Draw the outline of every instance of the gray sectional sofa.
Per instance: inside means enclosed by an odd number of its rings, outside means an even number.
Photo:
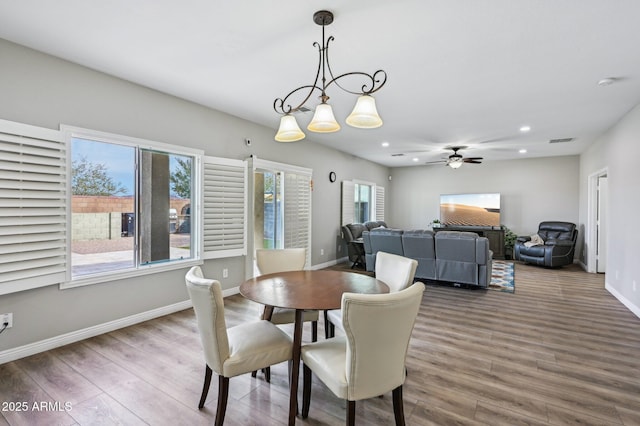
[[[366,267],[367,271],[375,271],[375,256],[378,251],[383,251],[408,257],[419,261],[415,276],[424,279],[443,281],[487,287],[491,280],[492,256],[488,239],[472,232],[452,231],[442,231],[435,233],[429,230],[411,230],[405,231],[397,229],[381,228],[375,228],[362,233],[364,243]]]

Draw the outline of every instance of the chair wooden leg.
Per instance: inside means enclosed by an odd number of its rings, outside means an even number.
[[[312,383],[312,372],[310,368],[303,364],[303,391],[302,414],[302,418],[307,418],[309,410],[310,404],[310,398]]]
[[[347,415],[346,424],[349,426],[355,426],[355,419],[356,403],[357,402],[348,400],[347,403]]]
[[[317,342],[318,336],[318,325],[317,321],[312,321],[312,342]]]
[[[203,406],[204,406],[210,385],[212,376],[212,371],[208,365],[207,364],[205,371],[205,375],[203,388],[200,400],[198,406],[199,409],[203,408]]]
[[[392,391],[395,422],[396,426],[404,426],[405,422],[403,405],[402,384],[396,388]]]
[[[329,319],[327,310],[325,310],[324,313],[325,336],[325,340],[331,338],[335,336],[335,327],[334,325]]]
[[[267,367],[264,369],[265,381],[268,383],[270,383],[270,367]]]
[[[329,311],[325,310],[323,312],[324,319],[325,339],[328,339],[330,336],[330,322],[328,318],[328,312]]]
[[[224,418],[226,413],[226,409],[228,396],[229,386],[229,377],[219,376],[219,380],[218,399],[216,415],[215,422],[215,426],[222,426],[224,422]]]
[[[251,374],[252,378],[256,378],[257,376],[257,371],[253,370]]]

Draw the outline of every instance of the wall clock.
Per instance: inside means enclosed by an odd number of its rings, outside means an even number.
[[[332,183],[336,181],[336,176],[335,171],[334,173],[333,171],[329,173],[329,179],[331,183],[332,181]]]

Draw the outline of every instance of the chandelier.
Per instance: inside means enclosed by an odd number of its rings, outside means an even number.
[[[380,89],[386,82],[386,71],[378,70],[372,75],[362,72],[350,72],[334,76],[329,61],[329,43],[334,40],[333,35],[325,39],[325,27],[333,22],[333,13],[323,10],[315,13],[312,18],[316,24],[322,26],[322,45],[315,41],[313,45],[318,48],[319,60],[315,80],[312,84],[301,86],[288,93],[285,97],[274,99],[274,109],[277,113],[282,115],[279,129],[275,137],[277,142],[294,142],[303,139],[305,135],[300,128],[295,118],[292,114],[299,111],[309,111],[304,105],[311,97],[314,92],[318,91],[321,103],[316,107],[313,118],[307,127],[311,132],[328,133],[340,130],[340,125],[336,120],[331,106],[328,102],[330,98],[326,93],[326,89],[333,84],[345,92],[359,96],[352,112],[345,120],[348,125],[358,128],[376,128],[382,126],[382,120],[377,112],[375,100],[371,95]],[[347,89],[338,81],[347,76],[363,77],[365,81],[357,91]],[[300,104],[294,107],[287,100],[294,94],[306,95]]]

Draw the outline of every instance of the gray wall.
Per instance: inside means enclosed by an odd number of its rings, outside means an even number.
[[[466,193],[483,193],[496,192],[501,194],[501,223],[519,235],[530,235],[537,230],[539,222],[546,220],[557,220],[578,223],[579,187],[579,156],[555,157],[502,161],[486,161],[481,165],[466,164],[456,170],[440,165],[399,168],[392,169],[391,194],[389,198],[390,214],[389,225],[405,229],[414,228],[427,228],[431,220],[439,217],[439,194]]]
[[[605,283],[608,289],[640,317],[640,238],[640,228],[636,228],[640,206],[640,168],[638,162],[640,155],[640,106],[639,104],[607,132],[581,156],[580,221],[587,222],[589,196],[587,182],[590,175],[606,168],[608,177],[609,195],[608,211],[607,260]]]
[[[338,240],[340,219],[340,179],[363,179],[387,187],[388,168],[314,144],[311,135],[299,143],[281,144],[274,141],[275,130],[109,76],[17,45],[0,39],[0,118],[32,125],[55,129],[64,124],[201,149],[208,155],[239,159],[244,159],[252,154],[264,159],[292,164],[313,169],[314,180],[312,222],[312,265],[322,264],[347,255]],[[180,270],[67,290],[54,286],[22,292],[0,297],[0,313],[14,312],[14,327],[0,335],[0,351],[180,302],[188,299],[184,284],[184,271]],[[236,287],[244,278],[244,258],[207,261],[204,266],[205,274],[221,280],[224,288]],[[327,176],[331,170],[336,172],[339,181],[330,184]],[[229,268],[229,279],[222,279],[222,268]],[[245,137],[253,140],[250,149],[244,145]],[[273,127],[278,126],[278,116],[274,114]]]
[[[607,285],[637,308],[640,304],[640,288],[633,292],[633,281],[640,287],[638,231],[631,225],[640,207],[640,170],[635,161],[640,155],[640,111],[637,107],[582,156],[495,162],[453,170],[443,167],[413,167],[389,169],[313,143],[311,136],[296,144],[278,144],[272,140],[275,130],[163,94],[0,40],[0,118],[55,129],[65,124],[202,149],[209,155],[241,159],[253,154],[261,158],[312,168],[314,172],[312,243],[312,265],[318,265],[343,257],[338,237],[340,218],[340,180],[358,179],[373,182],[386,188],[386,217],[389,225],[405,228],[423,228],[438,215],[439,193],[480,192],[501,192],[503,199],[503,223],[521,235],[534,232],[540,220],[551,219],[574,221],[583,227],[586,220],[586,176],[605,166],[609,168],[610,194],[609,259]],[[0,351],[6,350],[186,300],[183,271],[179,270],[66,290],[53,286],[0,296],[0,312],[14,312],[14,327],[0,335]],[[225,289],[237,286],[244,278],[244,258],[206,261],[204,268],[206,274],[220,279]],[[338,177],[334,184],[328,181],[328,171],[335,171]],[[229,268],[229,279],[221,279],[222,268]],[[252,138],[251,149],[244,145],[244,138]]]

